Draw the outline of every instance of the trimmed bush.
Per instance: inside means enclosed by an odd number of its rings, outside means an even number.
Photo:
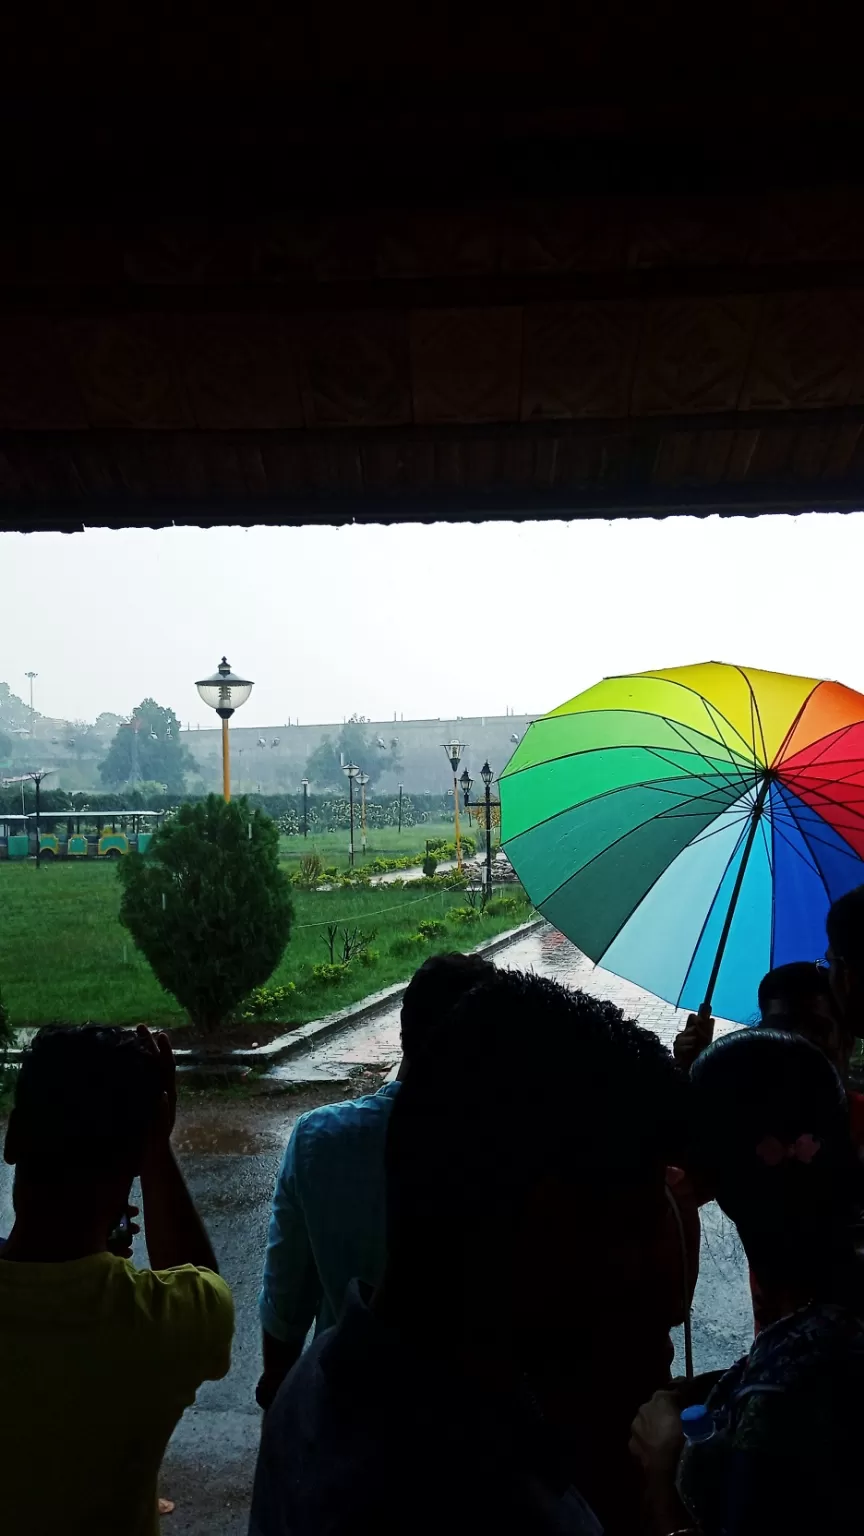
[[[175,817],[160,826],[145,855],[134,852],[116,863],[122,887],[120,919],[151,966],[162,988],[173,995],[198,1029],[209,1032],[218,1029],[249,993],[266,982],[280,961],[289,938],[293,915],[290,882],[279,861],[279,832],[273,820],[241,799],[228,803],[213,794],[203,803],[181,806]]]

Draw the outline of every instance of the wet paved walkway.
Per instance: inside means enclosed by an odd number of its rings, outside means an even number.
[[[271,1193],[282,1150],[296,1117],[311,1105],[341,1096],[338,1083],[296,1095],[256,1098],[240,1093],[186,1093],[182,1098],[176,1135],[178,1152],[195,1198],[210,1230],[223,1272],[235,1292],[237,1323],[232,1369],[225,1382],[206,1384],[172,1438],[163,1470],[162,1492],[176,1501],[176,1512],[163,1521],[164,1536],[246,1536],[250,1493],[261,1424],[253,1393],[259,1369],[259,1336],[256,1303]],[[704,1211],[702,1261],[694,1311],[694,1352],[697,1371],[728,1365],[747,1348],[752,1329],[743,1256],[734,1232],[713,1205]],[[544,928],[528,936],[496,956],[498,964],[532,968],[611,998],[668,1042],[682,1018],[673,1008],[596,969],[557,934]],[[314,1062],[389,1065],[398,1055],[398,1009],[387,1009],[349,1033],[327,1041]],[[0,1233],[7,1231],[11,1220],[11,1169],[0,1165]],[[143,1248],[134,1257],[146,1264]],[[519,1091],[530,1092],[530,1077]],[[519,1130],[516,1104],[514,1129]]]

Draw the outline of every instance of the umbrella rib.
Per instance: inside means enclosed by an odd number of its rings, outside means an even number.
[[[824,743],[823,747],[809,763],[802,766],[815,766],[833,746],[841,741],[846,735],[857,727],[862,725],[862,720],[856,720],[834,732],[830,732],[822,739]],[[788,763],[783,765],[785,771],[789,767],[795,764],[796,758],[802,754],[798,753],[790,759]],[[807,751],[807,748],[801,748],[802,752]]]
[[[635,781],[622,785],[617,785],[562,808],[534,822],[523,830],[504,839],[504,846],[512,843],[543,826],[547,826],[556,819],[575,809],[591,805],[617,794],[633,789],[651,789],[660,794],[675,795],[676,791],[665,786],[664,781]],[[711,794],[722,793],[716,786],[705,795],[688,797],[684,803],[695,803]],[[666,810],[654,813],[645,820],[654,820],[659,816],[667,816]]]
[[[552,899],[572,879],[577,875],[590,868],[592,864],[602,857],[611,849],[618,846],[622,843],[635,832],[647,825],[652,821],[666,817],[666,813],[662,812],[659,816],[655,814],[645,817],[644,820],[629,828],[618,837],[609,842],[582,865],[578,869],[573,871],[545,896],[538,905],[541,909],[544,904]],[[698,840],[697,838],[692,838],[689,843],[683,846],[690,846]],[[715,819],[717,819],[725,813],[721,810]],[[694,803],[699,800],[704,797],[694,797]],[[732,809],[731,805],[726,809]],[[694,815],[697,813],[689,813]],[[749,812],[747,818],[749,820]],[[707,825],[711,825],[710,821]],[[550,820],[555,818],[549,818]]]
[[[749,787],[750,781],[742,774],[737,781],[730,778],[721,769],[715,769],[714,777],[721,779],[730,789],[737,788],[738,783]],[[674,761],[665,757],[659,748],[647,747],[644,750],[670,766],[675,767]],[[707,784],[710,780],[709,775],[691,772],[689,776]],[[688,754],[698,757],[710,768],[710,760],[702,754],[692,753]]]
[[[753,750],[728,718],[698,690],[676,679],[667,678],[658,673],[649,672],[641,674],[625,674],[613,680],[639,681],[649,677],[654,681],[661,681],[671,686],[677,687],[695,697],[702,705],[712,723],[716,727],[714,716],[723,721],[730,731],[741,743],[747,754],[752,754]],[[730,750],[728,744],[724,739],[723,744]]]
[[[788,801],[785,792],[783,797],[788,815],[808,847],[825,886],[827,896],[830,904],[832,899],[822,870],[814,844],[838,851],[835,844],[820,836],[811,829],[808,833],[805,829],[792,805]],[[848,852],[848,856],[860,863],[864,863],[859,853],[852,846],[837,828],[830,828]],[[780,789],[784,792],[787,787],[781,784]],[[820,814],[814,811],[814,815]]]
[[[823,794],[809,784],[805,784],[803,791],[799,792],[794,786],[794,780],[788,783],[784,778],[778,781],[786,787],[800,799],[804,800],[804,792],[811,794],[814,798],[819,800],[823,806],[836,809],[841,808],[864,824],[864,812],[856,810],[852,805],[845,801],[832,799],[828,796]],[[831,780],[823,780],[822,783],[831,783]],[[819,808],[813,806],[814,810]]]
[[[831,905],[832,899],[825,876],[818,858],[803,828],[799,822],[792,807],[787,803],[784,794],[783,798],[786,809],[813,861],[813,867],[823,886],[828,904]],[[799,850],[781,830],[781,835],[787,843],[791,847],[804,859]]]
[[[816,775],[810,780],[807,767],[795,771],[790,775],[783,774],[783,782],[798,782],[820,784],[841,784],[850,782],[855,776],[864,773],[864,761],[860,760],[847,759],[846,762],[856,763],[849,773],[839,773],[828,776]]]
[[[717,884],[715,893],[710,903],[691,954],[677,1000],[679,1005],[697,954],[704,938],[708,925],[717,902],[725,880],[736,856],[741,848],[746,835],[746,827],[750,820],[750,812],[744,819],[740,835],[736,841]]]
[[[749,784],[749,779],[743,770],[745,766],[750,766],[743,761],[733,760],[732,750],[727,743],[721,741],[721,745],[725,747],[729,758],[729,767],[735,770],[739,782]],[[678,722],[667,716],[660,716],[687,746],[690,752],[694,750],[683,730]],[[707,762],[713,761],[704,754],[698,754]]]
[[[642,749],[648,751],[661,750],[646,744],[627,742],[613,742],[592,747],[581,748],[576,751],[563,752],[544,758],[539,762],[525,764],[509,772],[505,769],[500,779],[514,779],[520,775],[549,763],[561,761],[595,752]],[[679,724],[669,717],[642,710],[616,711],[598,711],[584,712],[593,714],[612,713],[626,713],[663,721],[678,734],[686,744],[687,738],[681,734]],[[725,741],[719,740],[718,746],[725,748],[730,758],[729,767],[739,769],[739,761],[733,761],[732,750]],[[687,742],[688,752],[706,762],[713,761]],[[739,770],[740,782],[749,784],[749,780],[743,772]],[[750,766],[744,758],[740,758],[740,769]]]
[[[802,703],[776,753],[771,766],[782,761],[783,754],[790,742],[808,706],[820,687],[823,686],[823,680],[819,680],[809,692]]]
[[[633,905],[626,915],[605,947],[600,958],[595,964],[602,964],[602,960],[607,954],[612,945],[637,911],[639,907],[646,899],[662,877],[675,861],[671,860],[655,877]],[[745,829],[747,824],[751,818],[749,813],[744,820],[744,824],[737,840],[735,846],[724,870],[723,875],[718,883],[718,893],[727,872],[732,859],[740,846],[745,834]],[[685,847],[692,847],[698,839],[693,839],[690,843],[685,845]],[[692,961],[698,947],[698,943],[691,956],[690,966]],[[677,858],[684,849],[680,849],[676,857]],[[713,901],[709,912],[713,907]],[[700,933],[700,942],[702,936]],[[688,965],[688,974],[690,968]]]
[[[735,669],[744,680],[750,694],[750,705],[751,727],[753,735],[753,755],[756,760],[757,753],[756,735],[754,721],[754,713],[759,726],[759,733],[762,744],[762,760],[767,768],[768,760],[767,751],[762,724],[754,689],[747,675],[741,667],[736,665]]]

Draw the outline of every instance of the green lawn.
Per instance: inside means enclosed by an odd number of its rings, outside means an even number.
[[[173,999],[164,993],[118,920],[120,888],[115,869],[109,864],[74,865],[63,863],[36,870],[34,864],[0,865],[0,986],[14,1025],[36,1025],[48,1022],[145,1022],[176,1027],[184,1018]],[[452,908],[465,905],[465,892],[375,887],[355,891],[295,892],[295,929],[282,963],[267,985],[284,986],[292,981],[298,990],[283,1017],[298,1024],[344,1006],[380,988],[407,978],[427,954],[446,948],[467,949],[529,917],[527,902],[517,914],[499,914],[467,926],[448,923],[447,934],[406,957],[391,953],[392,942],[414,932],[423,918],[444,919]],[[368,968],[355,964],[334,988],[312,979],[312,966],[329,960],[325,940],[328,921],[374,931],[379,960]]]
[[[426,840],[443,838],[452,842],[454,834],[453,821],[420,824],[412,827],[403,827],[401,835],[396,827],[368,830],[367,835],[367,861],[377,857],[398,858],[416,853],[418,866],[423,860]],[[318,853],[324,867],[347,867],[349,860],[349,834],[347,830],[316,834],[311,827],[309,836],[281,836],[280,845],[282,859],[295,866],[305,854]],[[364,862],[358,811],[355,829],[355,863],[360,867]],[[461,830],[469,831],[466,821]]]

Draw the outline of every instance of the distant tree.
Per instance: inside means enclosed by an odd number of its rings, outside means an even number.
[[[111,712],[102,712],[97,718],[95,722],[94,729],[102,735],[106,735],[110,732],[115,732],[119,726],[124,723],[124,716]]]
[[[227,803],[212,795],[204,803],[180,806],[177,815],[158,830],[146,855],[132,854],[117,863],[122,886],[120,917],[165,990],[172,994],[199,1030],[211,1032],[218,1028],[248,993],[266,982],[280,961],[289,938],[293,914],[290,883],[279,861],[279,834],[275,823],[260,810],[252,810],[244,798]]]
[[[135,710],[130,720],[121,724],[117,730],[106,758],[98,768],[103,783],[116,788],[148,781],[164,785],[168,793],[182,793],[185,787],[185,774],[198,766],[180,739],[180,723],[172,710],[158,705],[154,699],[146,698]]]
[[[345,789],[346,779],[341,766],[343,762],[353,762],[369,775],[370,790],[385,771],[399,772],[402,766],[398,740],[391,739],[389,746],[379,738],[367,731],[365,717],[354,715],[344,724],[337,738],[325,737],[310,755],[306,764],[306,776],[317,789]]]
[[[0,764],[6,763],[11,758],[13,746],[12,738],[0,730]]]
[[[7,726],[17,726],[22,727],[29,726],[30,718],[29,706],[17,695],[12,692],[8,683],[0,681],[0,721]],[[37,719],[40,713],[36,711]]]

